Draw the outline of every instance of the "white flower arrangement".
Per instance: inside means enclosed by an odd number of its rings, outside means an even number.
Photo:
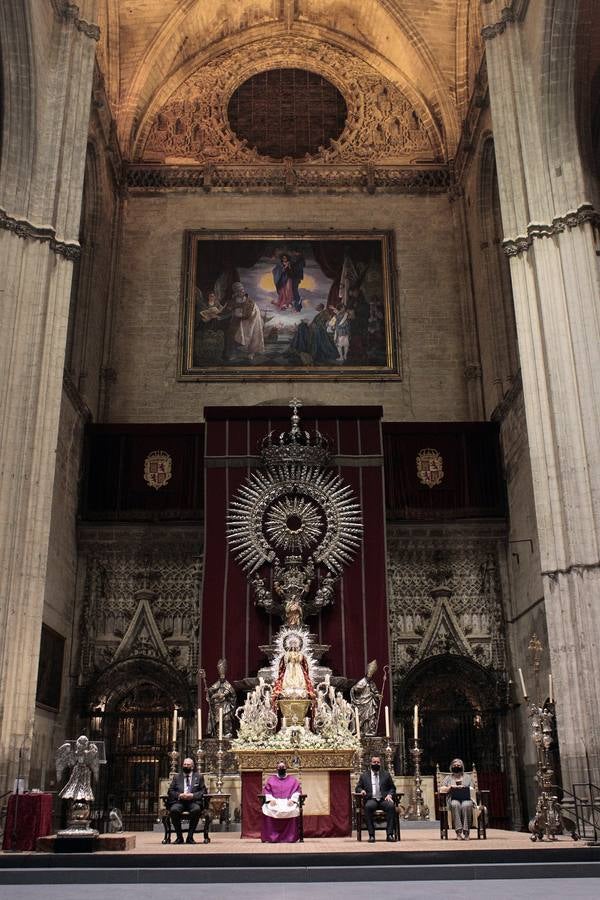
[[[333,735],[316,734],[299,726],[292,726],[275,733],[263,734],[253,739],[236,738],[231,742],[232,751],[257,750],[286,750],[303,749],[326,750],[335,749],[358,750],[361,744],[354,734],[347,732],[341,742],[339,734]]]

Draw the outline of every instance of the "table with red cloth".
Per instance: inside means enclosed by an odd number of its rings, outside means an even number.
[[[241,838],[260,838],[263,813],[259,799],[266,779],[276,771],[277,762],[281,759],[286,761],[287,771],[301,782],[302,792],[308,795],[304,805],[303,824],[305,837],[342,837],[352,835],[351,778],[353,751],[343,749],[326,751],[315,750],[283,751],[238,751],[237,755],[240,766],[242,789],[242,809]],[[293,757],[300,758],[300,769],[296,768]]]
[[[3,840],[3,850],[17,850],[22,851],[35,850],[37,839],[50,834],[52,830],[53,808],[53,794],[45,792],[27,792],[17,795],[12,793],[9,800]],[[16,839],[13,846],[13,833],[16,817]]]

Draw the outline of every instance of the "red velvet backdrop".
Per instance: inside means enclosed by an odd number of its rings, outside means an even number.
[[[224,656],[228,662],[228,678],[233,681],[256,675],[258,669],[266,661],[258,646],[267,643],[279,627],[280,621],[256,607],[243,571],[229,551],[226,538],[226,513],[230,500],[251,469],[259,464],[258,451],[261,440],[272,429],[288,429],[291,411],[285,407],[210,407],[205,410],[205,543],[201,619],[201,666],[206,670],[209,681],[215,677],[217,660]],[[356,679],[363,676],[368,660],[377,658],[380,668],[376,680],[381,687],[383,665],[389,664],[386,581],[384,485],[381,428],[381,407],[307,407],[301,410],[303,427],[311,429],[316,427],[330,439],[335,465],[342,476],[353,488],[362,508],[364,535],[362,546],[338,583],[335,604],[307,622],[309,626],[331,649],[323,661],[331,667],[334,674]],[[388,677],[383,704],[390,705]],[[383,734],[383,711],[379,731]]]
[[[303,815],[304,837],[344,837],[352,834],[352,821],[350,775],[349,771],[330,771],[329,779],[330,814],[317,816]],[[263,778],[261,773],[256,771],[243,771],[242,776],[242,813],[241,838],[261,838],[262,811],[258,798],[263,788]]]

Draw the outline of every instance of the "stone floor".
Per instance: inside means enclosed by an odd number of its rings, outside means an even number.
[[[268,896],[283,900],[328,900],[364,900],[368,886],[364,883],[330,883],[315,881],[309,885],[277,883],[261,884],[194,884],[186,894],[181,885],[177,885],[178,894],[200,900],[264,900]],[[537,880],[530,879],[490,880],[480,885],[485,894],[485,900],[505,900],[508,896],[518,900],[564,900],[565,896],[573,900],[596,900],[600,895],[600,878],[557,878]],[[451,900],[480,895],[473,881],[452,880],[448,881],[423,881],[379,886],[378,895],[389,900],[430,900],[435,897]],[[107,885],[78,885],[0,885],[0,900],[83,900],[107,900]],[[167,900],[172,894],[171,887],[167,884],[110,884],[110,900]]]
[[[249,852],[268,855],[291,852],[328,854],[361,850],[368,853],[374,850],[393,853],[421,850],[448,852],[465,849],[478,851],[491,850],[508,850],[537,847],[542,854],[548,848],[570,848],[581,846],[583,842],[576,843],[566,836],[555,841],[531,842],[528,834],[498,829],[488,829],[488,837],[486,841],[472,838],[468,841],[458,841],[451,836],[448,841],[440,841],[438,829],[412,827],[403,831],[401,842],[387,843],[383,833],[377,833],[375,844],[368,844],[366,831],[360,844],[355,836],[344,838],[308,838],[301,844],[263,844],[258,840],[241,839],[239,833],[213,833],[210,845],[203,845],[201,836],[197,845],[162,845],[160,833],[148,832],[136,832],[136,848],[132,851],[124,851],[124,856],[128,853],[142,853],[168,855],[173,853],[198,854]]]

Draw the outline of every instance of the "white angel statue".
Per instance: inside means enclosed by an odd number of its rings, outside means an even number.
[[[69,780],[58,796],[63,799],[92,801],[94,797],[91,785],[91,775],[98,779],[100,758],[98,746],[82,734],[75,742],[65,741],[58,749],[56,753],[56,769],[57,779],[61,778],[65,770],[73,766]]]

